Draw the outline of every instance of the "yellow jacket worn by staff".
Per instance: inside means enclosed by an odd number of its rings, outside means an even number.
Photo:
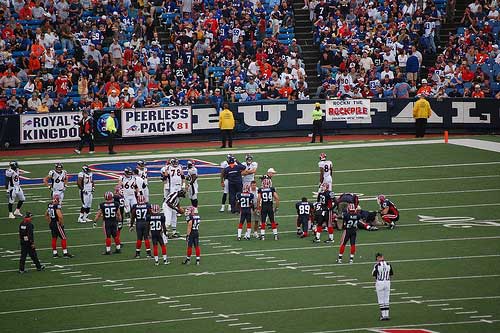
[[[320,120],[322,120],[323,114],[322,110],[320,109],[314,109],[312,113],[312,117],[313,121]]]
[[[219,128],[222,130],[230,130],[234,129],[235,125],[235,122],[233,114],[229,109],[223,109],[220,114],[219,117]]]
[[[113,133],[116,133],[117,131],[115,124],[114,118],[110,116],[109,116],[106,121],[106,131]]]
[[[430,104],[426,99],[422,98],[421,98],[415,102],[413,110],[413,118],[417,119],[424,118],[429,118],[431,115],[431,109]]]

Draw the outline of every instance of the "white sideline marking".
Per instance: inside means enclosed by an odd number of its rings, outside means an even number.
[[[90,278],[84,278],[80,280],[85,281],[91,281],[96,280],[100,280],[103,278],[97,277],[92,277]]]
[[[479,312],[477,311],[464,311],[460,312],[456,312],[454,313],[458,315],[465,314],[473,314]]]
[[[300,270],[303,272],[317,272],[323,270],[320,268],[316,269],[310,269]]]
[[[357,283],[347,282],[346,283],[347,285],[356,286],[357,286]]]
[[[194,315],[199,315],[210,314],[214,312],[212,311],[205,311],[201,312],[195,312],[191,313]]]
[[[298,268],[291,266],[285,266],[286,268],[294,270]]]
[[[495,152],[500,152],[500,143],[491,141],[480,140],[474,139],[450,139],[449,143],[470,148],[474,148],[484,150]]]
[[[298,263],[294,262],[296,263],[279,263],[278,266],[285,266],[294,265],[298,265]]]
[[[500,257],[499,253],[489,255],[466,256],[446,257],[422,258],[391,260],[392,263],[417,262],[451,260],[458,260],[495,257]],[[63,284],[22,288],[6,289],[0,290],[0,293],[44,289],[80,286],[112,281],[110,280],[106,281]],[[229,274],[246,273],[268,271],[287,269],[286,267],[269,267],[267,268],[256,268],[250,269],[232,270],[212,272],[212,274],[218,275],[219,274]],[[118,280],[122,282],[153,279],[164,278],[172,278],[192,276],[192,273],[185,273],[183,274],[159,275],[144,277],[137,277],[125,279]],[[296,268],[307,268],[320,267],[329,268],[333,266],[338,267],[338,264],[325,264],[321,265],[313,265],[299,266]],[[356,262],[350,265],[373,265],[373,261],[368,261],[366,262]],[[111,287],[122,286],[124,283],[118,284],[109,284],[101,285],[104,287]],[[337,276],[341,278],[345,276]],[[132,259],[131,260],[136,261],[136,259]]]
[[[251,325],[251,323],[247,322],[243,322],[245,323],[236,323],[228,324],[228,326],[240,326]]]
[[[431,307],[436,307],[447,306],[450,304],[446,303],[442,303],[444,304],[429,304],[426,306]]]
[[[70,272],[65,272],[61,273],[61,275],[76,274],[83,273],[80,271],[72,271]]]
[[[89,277],[93,275],[91,274],[82,274],[80,275],[70,275],[70,277],[75,278]]]
[[[463,307],[456,307],[454,308],[443,308],[440,310],[445,311],[450,311],[463,310]]]
[[[250,257],[264,256],[264,254],[260,253],[257,253],[253,254],[246,254],[243,256]]]
[[[444,142],[440,139],[432,139],[428,140],[396,141],[359,143],[312,146],[304,145],[297,147],[258,148],[256,149],[245,149],[244,151],[230,150],[229,152],[233,154],[246,153],[257,154],[280,152],[290,152],[335,149],[354,148],[377,147],[395,146],[416,145],[441,144]],[[228,150],[222,151],[217,150],[215,151],[199,152],[148,154],[134,155],[114,156],[112,161],[127,161],[131,159],[161,159],[171,157],[174,155],[178,158],[181,157],[224,156],[228,154]],[[102,157],[84,157],[60,159],[44,159],[26,160],[21,163],[24,165],[33,165],[61,163],[74,163],[109,162],[109,157]]]
[[[359,279],[353,278],[349,279],[345,279],[337,280],[340,282],[356,281]]]
[[[123,290],[134,289],[134,287],[130,286],[128,287],[124,287],[114,288],[113,290],[117,291],[119,290]]]
[[[59,269],[52,269],[52,272],[58,272],[67,271],[71,269],[69,268],[61,268]],[[53,267],[55,267],[54,265]]]
[[[179,310],[181,311],[190,311],[201,310],[204,308],[197,307],[195,308],[185,308]]]
[[[180,301],[176,300],[169,300],[167,301],[163,301],[157,302],[157,304],[161,304],[172,303],[177,303]]]
[[[423,298],[423,296],[404,296],[406,297],[401,297],[401,299],[412,299]],[[391,294],[394,295],[398,295],[396,294]],[[409,293],[405,293],[403,294],[407,294]],[[399,294],[401,294],[400,292]]]
[[[493,316],[491,315],[478,315],[474,316],[470,316],[470,318],[490,318]]]
[[[327,275],[336,274],[333,272],[320,272],[316,273],[313,273],[313,275]]]
[[[257,257],[254,259],[259,260],[265,260],[274,259],[277,257]]]
[[[272,263],[286,262],[288,260],[283,259],[280,259],[276,260],[270,260],[265,262]]]
[[[240,329],[242,330],[249,330],[260,329],[264,328],[261,326],[256,326],[252,327],[244,327]]]
[[[184,304],[170,305],[169,307],[173,308],[184,307],[191,306],[191,304],[187,303],[189,304]]]
[[[240,320],[237,318],[231,318],[227,319],[217,320],[215,321],[219,323],[222,322],[236,321]]]
[[[148,297],[155,296],[158,294],[154,293],[149,293],[151,294],[141,294],[133,295],[136,297]]]
[[[376,287],[372,286],[364,286],[361,288],[366,289],[373,289]],[[391,296],[398,295],[396,294],[391,294]],[[402,293],[405,294],[407,293]],[[400,292],[399,294],[401,294]]]
[[[410,300],[411,303],[420,304],[422,303],[422,301],[418,301],[413,299]]]
[[[223,251],[231,251],[231,253],[235,251],[239,251],[244,249],[242,248],[232,248],[230,249],[226,249]]]
[[[491,324],[495,321],[493,321],[484,319],[480,319],[481,322],[483,322]]]
[[[399,292],[397,293],[391,293],[390,296],[405,295],[409,294],[407,293],[409,292]],[[368,287],[371,288],[372,288],[372,286]],[[363,288],[365,288],[364,286]],[[403,298],[402,296],[401,298]]]
[[[132,290],[134,291],[129,291],[123,292],[126,294],[130,294],[141,293],[145,291],[146,290]]]
[[[222,243],[214,242],[212,243],[209,244],[211,245],[219,245]]]
[[[221,245],[217,246],[213,246],[213,248],[230,248],[233,246],[229,245]]]

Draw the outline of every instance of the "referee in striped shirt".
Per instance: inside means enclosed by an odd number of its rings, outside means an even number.
[[[391,265],[385,261],[383,254],[377,252],[376,257],[376,263],[374,266],[372,273],[376,280],[376,285],[375,285],[377,294],[378,302],[381,312],[380,321],[390,320],[389,313],[390,286],[390,279],[393,274],[393,270]]]

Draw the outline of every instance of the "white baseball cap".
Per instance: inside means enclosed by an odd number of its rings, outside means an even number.
[[[273,168],[269,168],[267,171],[267,173],[276,173],[276,170]]]

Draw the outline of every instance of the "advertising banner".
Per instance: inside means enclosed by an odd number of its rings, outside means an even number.
[[[20,116],[20,144],[53,142],[70,141],[74,141],[79,140],[79,135],[78,122],[81,118],[81,113],[71,112],[60,112],[62,113],[39,114],[28,114]]]
[[[166,107],[130,109],[125,109],[121,111],[121,121],[122,137],[135,137],[160,136],[182,134],[192,134],[192,119],[190,106],[177,106],[175,107]]]

